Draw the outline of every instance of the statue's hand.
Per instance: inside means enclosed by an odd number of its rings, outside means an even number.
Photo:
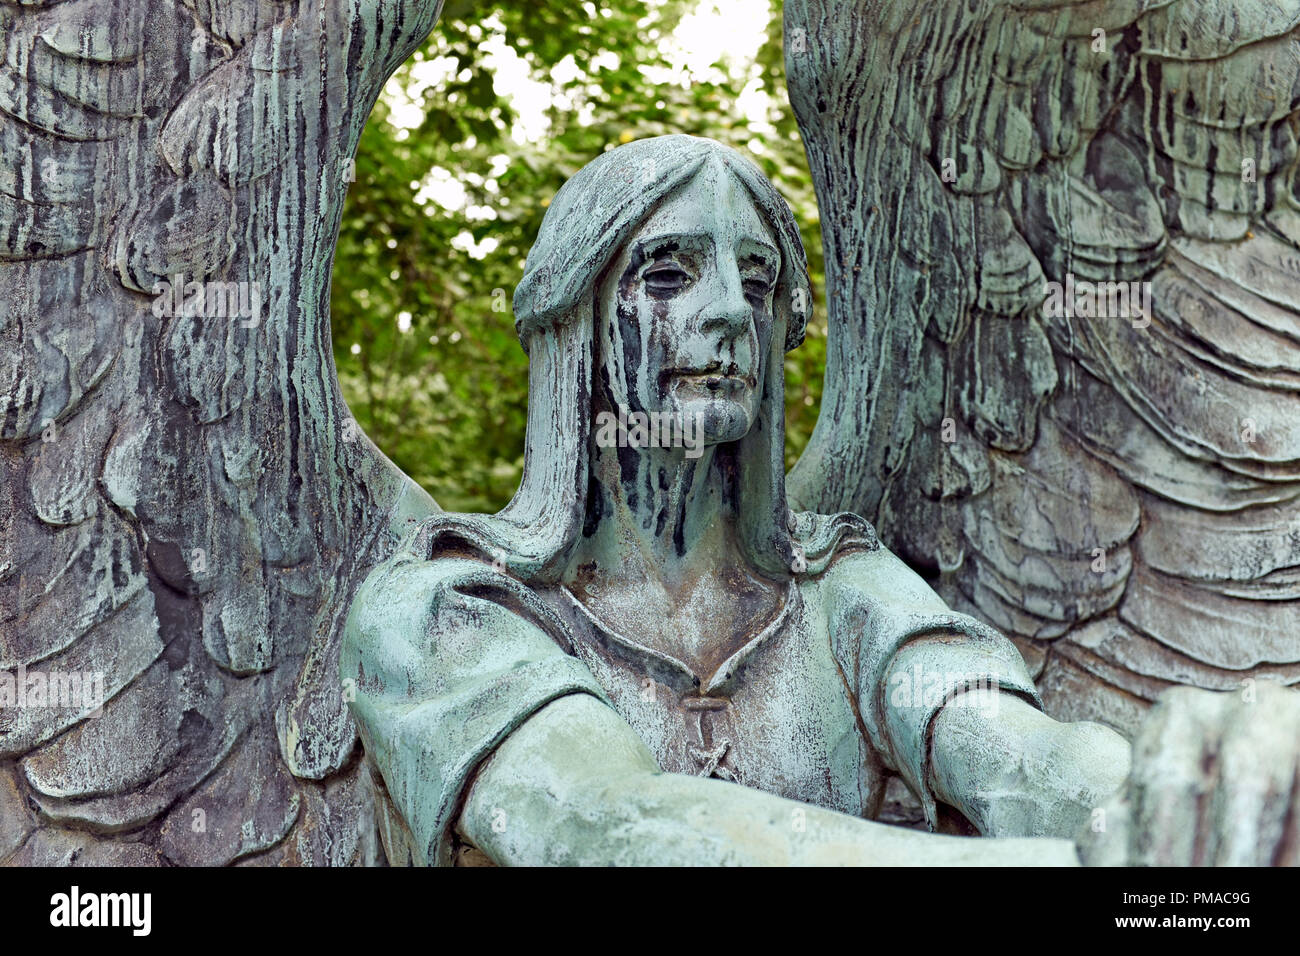
[[[1088,865],[1299,865],[1300,853],[1300,694],[1264,680],[1250,682],[1239,692],[1217,693],[1181,687],[1167,692],[1149,714],[1134,742],[1131,770],[1127,782],[1109,805],[1094,812],[1092,824],[1080,839],[1081,856]]]

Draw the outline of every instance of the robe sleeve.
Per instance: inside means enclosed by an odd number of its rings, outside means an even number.
[[[450,862],[450,830],[473,772],[504,738],[546,704],[570,693],[589,693],[609,703],[594,677],[580,661],[569,655],[562,623],[530,589],[480,561],[458,558],[422,559],[401,551],[372,571],[353,600],[343,639],[340,674],[368,757],[381,773],[391,801],[410,830],[414,862],[442,866]]]
[[[918,575],[884,547],[852,553],[837,561],[827,572],[828,619],[835,653],[846,675],[851,675],[861,716],[872,746],[887,766],[899,774],[919,797],[931,830],[937,826],[937,801],[929,786],[929,732],[934,719],[943,706],[965,690],[977,693],[960,699],[960,705],[996,707],[999,693],[1015,693],[1041,710],[1043,705],[1018,649],[998,631],[969,616],[951,610]]]

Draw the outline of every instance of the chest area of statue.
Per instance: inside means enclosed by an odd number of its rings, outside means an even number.
[[[741,650],[783,613],[786,595],[784,586],[757,579],[736,569],[725,569],[718,574],[683,582],[675,591],[647,582],[620,585],[598,580],[580,578],[565,588],[573,600],[588,612],[584,617],[610,635],[628,637],[637,646],[647,648],[675,661],[694,675],[712,676],[726,660]]]
[[[558,593],[557,607],[569,623],[574,643],[572,652],[586,663],[616,708],[653,752],[664,771],[724,779],[794,799],[856,814],[861,813],[877,781],[845,679],[832,654],[824,623],[791,586],[765,620],[757,620],[749,633],[733,634],[731,629],[714,629],[727,635],[715,647],[688,658],[673,653],[672,643],[658,640],[662,627],[634,633],[616,630],[566,590]]]

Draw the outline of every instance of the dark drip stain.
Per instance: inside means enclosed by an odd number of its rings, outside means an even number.
[[[600,523],[605,518],[612,514],[612,506],[609,502],[605,488],[594,474],[589,473],[586,497],[585,514],[582,534],[586,538],[590,538],[595,534]]]
[[[636,480],[637,476],[639,456],[636,449],[632,449],[625,444],[621,444],[617,449],[618,458],[620,469],[620,480],[624,488],[628,506],[635,511],[639,500]]]
[[[632,250],[629,264],[619,281],[616,309],[617,329],[621,341],[622,359],[626,365],[625,374],[629,400],[635,395],[639,370],[642,360],[641,333],[635,303],[636,297],[634,287],[638,271],[645,261],[644,251],[638,247]]]
[[[645,499],[648,505],[655,500],[653,477],[649,467],[644,467]],[[643,527],[648,530],[650,525],[650,519],[648,514]]]
[[[677,556],[684,556],[686,550],[684,536],[684,531],[686,519],[685,508],[695,481],[696,473],[696,464],[693,459],[687,466],[683,479],[679,495],[678,513],[673,534],[674,549]]]

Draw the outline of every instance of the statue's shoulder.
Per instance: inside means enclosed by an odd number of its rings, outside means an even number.
[[[947,606],[924,579],[889,549],[877,541],[870,547],[849,546],[839,551],[829,562],[820,576],[819,586],[828,605],[842,608],[887,606],[919,612],[943,612],[948,610]]]
[[[445,614],[457,595],[470,586],[481,572],[493,573],[491,566],[470,559],[456,558],[425,559],[405,549],[400,548],[372,569],[353,596],[344,633],[344,646],[368,645],[394,634],[414,635],[427,632],[430,624]]]
[[[436,643],[473,632],[485,640],[489,632],[508,639],[524,630],[542,632],[564,647],[568,644],[566,627],[549,605],[530,587],[496,562],[471,554],[443,554],[430,558],[414,537],[373,568],[352,599],[344,634],[344,654],[400,645],[429,654]]]

